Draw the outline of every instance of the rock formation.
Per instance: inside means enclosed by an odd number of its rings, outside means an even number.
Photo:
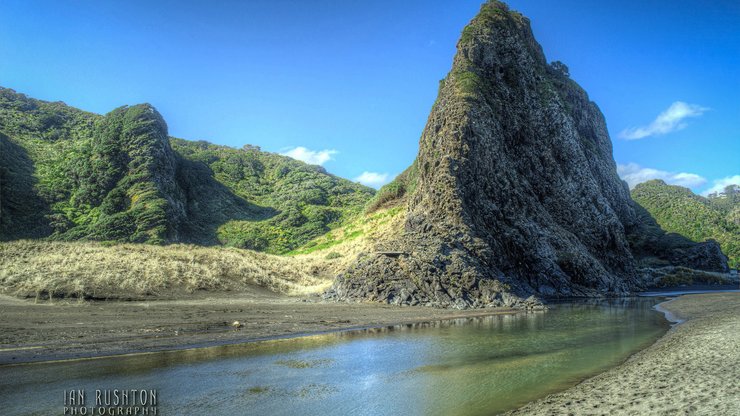
[[[604,117],[582,88],[570,79],[566,65],[558,62],[548,64],[541,48],[533,36],[528,19],[497,0],[486,3],[461,35],[450,73],[440,83],[440,91],[420,140],[418,155],[413,167],[416,183],[407,198],[406,218],[403,233],[379,244],[379,249],[404,253],[395,257],[374,253],[362,254],[351,268],[338,277],[329,295],[341,299],[366,299],[398,304],[468,307],[495,306],[530,306],[536,303],[529,295],[558,296],[586,296],[604,294],[623,294],[640,286],[639,275],[627,236],[642,229],[625,183],[618,177]]]

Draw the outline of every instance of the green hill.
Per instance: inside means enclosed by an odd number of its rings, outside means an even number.
[[[322,167],[307,164],[281,155],[259,151],[259,147],[249,146],[238,149],[201,142],[194,142],[178,139],[171,139],[172,148],[186,160],[188,165],[199,165],[201,169],[207,169],[211,175],[190,175],[189,189],[198,188],[199,178],[212,177],[236,197],[253,204],[250,209],[257,214],[252,216],[233,216],[219,220],[216,234],[220,243],[228,245],[280,253],[289,251],[328,231],[348,218],[361,214],[364,206],[374,193],[372,189],[329,174]],[[193,236],[209,234],[194,229]],[[203,212],[219,211],[219,207],[214,207]],[[211,200],[204,204],[218,204]],[[195,226],[204,222],[195,221]]]
[[[82,111],[58,102],[53,103],[32,99],[8,89],[0,88],[0,241],[24,238],[47,238],[55,240],[89,240],[162,244],[180,242],[209,245],[220,244],[277,253],[290,251],[360,213],[374,193],[372,189],[329,174],[322,168],[248,146],[240,149],[170,138],[163,117],[149,104],[120,107],[103,116]]]
[[[631,193],[633,199],[650,213],[664,230],[682,235],[697,242],[713,239],[719,243],[724,253],[728,256],[730,267],[736,268],[740,266],[740,216],[740,190],[737,186],[729,187],[724,193],[711,196],[707,198],[693,194],[691,190],[679,186],[669,185],[661,180],[652,180],[647,182],[637,185]]]

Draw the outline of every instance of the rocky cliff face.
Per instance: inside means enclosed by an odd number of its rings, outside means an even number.
[[[484,5],[476,18],[463,31],[450,72],[440,84],[439,94],[422,135],[416,164],[416,185],[408,200],[405,228],[400,236],[381,243],[380,248],[405,253],[396,257],[368,253],[336,281],[331,295],[341,298],[360,298],[394,303],[465,307],[526,305],[524,298],[530,295],[563,296],[625,293],[641,285],[626,235],[641,228],[626,186],[618,176],[603,115],[587,95],[568,75],[567,67],[561,63],[548,64],[526,18],[494,0]]]

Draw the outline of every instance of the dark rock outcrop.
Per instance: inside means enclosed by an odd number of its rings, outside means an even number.
[[[712,239],[708,241],[694,244],[689,247],[674,250],[671,254],[670,260],[672,264],[678,265],[695,269],[702,270],[726,273],[730,272],[727,262],[727,258],[723,253],[718,243]]]
[[[662,229],[648,211],[637,203],[633,202],[638,221],[636,226],[631,228],[628,237],[632,252],[638,262],[639,267],[645,269],[651,269],[676,266],[705,271],[723,273],[729,273],[728,259],[722,251],[720,245],[714,240],[710,239],[703,242],[697,243],[677,233],[668,233]]]
[[[408,200],[405,227],[401,235],[379,243],[382,249],[409,253],[397,258],[371,254],[361,255],[353,266],[338,278],[329,295],[341,299],[366,299],[398,304],[464,307],[499,306],[530,306],[532,294],[548,296],[584,296],[625,293],[640,287],[640,278],[627,236],[641,230],[626,184],[619,179],[603,114],[571,78],[562,62],[548,64],[526,18],[496,0],[482,6],[479,15],[463,30],[451,71],[440,84],[439,94],[422,135],[416,164],[416,185]]]

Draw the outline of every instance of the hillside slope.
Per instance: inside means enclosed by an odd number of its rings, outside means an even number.
[[[375,194],[372,189],[327,173],[322,167],[307,164],[278,154],[263,152],[257,147],[248,145],[238,149],[201,142],[194,142],[178,139],[170,139],[174,150],[185,159],[188,166],[194,166],[213,173],[192,176],[193,168],[189,169],[190,176],[183,175],[187,189],[193,190],[193,199],[200,195],[209,195],[206,201],[201,201],[191,211],[202,217],[203,221],[191,221],[185,226],[190,228],[191,242],[205,243],[209,241],[198,241],[198,236],[213,234],[197,230],[198,225],[223,212],[222,207],[218,206],[220,199],[214,199],[206,192],[200,190],[199,178],[212,177],[235,197],[251,203],[257,215],[252,217],[235,215],[215,221],[217,242],[227,245],[277,253],[283,253],[293,249],[326,232],[333,226],[361,213],[366,203]],[[205,209],[201,208],[209,204],[214,206]]]
[[[90,240],[162,244],[177,242],[226,245],[277,253],[287,252],[327,232],[334,226],[360,213],[374,193],[372,189],[329,174],[322,168],[248,146],[238,149],[168,137],[167,126],[160,114],[149,104],[121,107],[103,116],[81,111],[65,105],[32,99],[8,89],[0,88],[0,196],[0,240],[48,237],[55,240]]]

